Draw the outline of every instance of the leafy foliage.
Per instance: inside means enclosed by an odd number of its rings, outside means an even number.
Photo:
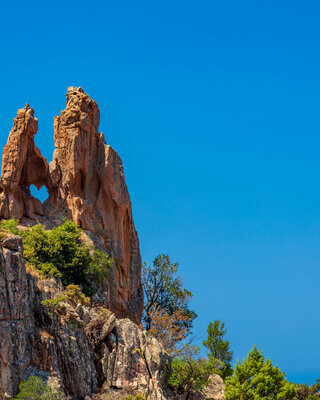
[[[191,330],[193,321],[196,317],[196,313],[189,309],[188,305],[193,296],[192,293],[183,287],[183,283],[181,278],[176,276],[179,265],[178,263],[172,263],[168,255],[160,254],[154,260],[152,266],[148,266],[144,263],[142,280],[143,284],[145,300],[143,320],[145,329],[149,331],[152,325],[152,319],[153,311],[159,308],[170,315],[180,309],[188,319],[176,323],[186,327]]]
[[[320,396],[320,379],[318,379],[316,383],[309,386],[306,384],[299,385],[297,391],[297,400],[318,400]]]
[[[209,358],[213,363],[215,359],[220,362],[221,367],[217,369],[216,373],[220,374],[224,378],[231,375],[233,371],[231,365],[233,353],[230,349],[230,345],[229,341],[224,338],[227,331],[224,322],[217,320],[212,323],[209,323],[207,330],[208,337],[202,344],[207,348],[208,352],[207,354]]]
[[[273,366],[269,359],[264,359],[263,353],[261,352],[254,346],[252,350],[249,353],[246,359],[236,365],[232,378],[227,378],[226,383],[226,396],[227,400],[265,400],[269,399],[280,400],[288,400],[295,399],[297,390],[295,385],[287,381],[283,372],[277,366]]]
[[[155,337],[158,341],[162,343],[166,351],[172,356],[177,356],[179,353],[179,344],[182,340],[186,338],[189,332],[189,328],[182,323],[184,322],[188,323],[189,319],[181,309],[174,311],[171,315],[164,310],[159,307],[151,310],[151,326],[149,332],[151,336]]]
[[[20,390],[18,395],[14,398],[21,400],[62,400],[66,398],[63,393],[50,387],[39,377],[31,376],[26,382],[22,382],[19,387]]]
[[[172,374],[170,378],[169,383],[177,389],[177,391],[186,395],[192,390],[201,390],[208,385],[209,377],[215,371],[216,366],[206,359],[199,357],[200,348],[192,345],[186,344],[178,357],[173,360],[172,365]]]
[[[18,226],[18,220],[17,220],[13,218],[9,218],[11,219],[3,220],[2,220],[0,224],[0,228],[8,232],[10,232],[16,235],[20,234],[19,233]]]
[[[111,267],[113,262],[107,254],[97,249],[91,251],[80,239],[82,230],[71,221],[65,220],[61,226],[53,228],[51,231],[46,231],[43,225],[37,224],[29,230],[19,232],[23,238],[24,250],[24,256],[27,261],[34,266],[45,276],[53,276],[61,278],[62,282],[65,286],[73,284],[82,286],[85,293],[89,295],[94,291],[90,281],[100,283]]]

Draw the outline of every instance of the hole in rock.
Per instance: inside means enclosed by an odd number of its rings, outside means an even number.
[[[33,197],[37,198],[38,199],[43,203],[49,196],[47,188],[44,186],[42,186],[39,190],[33,185],[30,186],[30,191]]]

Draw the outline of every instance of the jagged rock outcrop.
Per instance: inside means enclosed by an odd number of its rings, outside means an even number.
[[[0,251],[0,398],[14,394],[14,389],[18,387],[22,374],[27,367],[30,356],[28,349],[28,337],[33,325],[31,315],[30,302],[28,296],[28,288],[27,277],[22,254],[22,245],[19,237],[11,236],[4,241]]]
[[[40,201],[32,196],[29,189],[32,184],[39,188],[45,184],[49,186],[48,173],[48,166],[45,158],[41,156],[40,150],[35,146],[34,137],[38,128],[38,121],[34,116],[34,111],[28,104],[22,109],[18,110],[16,118],[14,120],[13,127],[9,135],[8,141],[3,151],[1,179],[0,180],[0,217],[7,218],[14,216],[19,219],[24,216],[36,220],[39,215],[43,215],[43,207]]]
[[[59,117],[55,117],[54,126],[55,149],[52,162],[48,165],[46,160],[35,145],[34,139],[38,126],[38,121],[34,116],[34,111],[29,105],[18,111],[7,143],[4,149],[0,185],[0,218],[16,217],[36,221],[44,216],[50,224],[59,224],[65,216],[86,230],[93,241],[97,242],[107,250],[114,260],[114,268],[112,276],[105,282],[106,304],[119,317],[128,317],[136,322],[140,322],[143,305],[143,293],[141,285],[141,260],[138,236],[133,222],[130,198],[125,181],[122,163],[120,157],[110,146],[106,145],[103,134],[99,132],[100,113],[97,103],[93,100],[80,88],[70,87],[67,93],[67,106]],[[43,204],[30,194],[30,185],[35,185],[38,189],[43,186],[48,187],[49,199]]]
[[[150,399],[164,399],[162,391],[168,380],[170,368],[170,358],[156,340],[148,337],[135,323],[128,319],[117,319],[113,313],[102,307],[88,307],[66,303],[61,303],[58,319],[53,319],[51,314],[45,311],[40,301],[50,298],[55,298],[61,294],[63,287],[53,279],[42,279],[33,268],[27,273],[23,258],[21,238],[9,234],[0,244],[0,399],[9,398],[17,394],[19,383],[31,375],[38,375],[51,384],[63,389],[65,393],[75,399],[81,399],[99,390],[122,390],[126,392],[138,392],[148,394]]]
[[[155,339],[149,336],[136,325],[128,319],[121,319],[116,321],[115,328],[115,335],[109,336],[112,344],[111,351],[106,346],[103,356],[103,369],[105,373],[107,386],[119,390],[123,390],[135,393],[139,392],[151,400],[158,400],[166,398],[163,392],[167,385],[171,370],[171,360],[168,354],[164,350],[161,344]]]
[[[19,236],[8,234],[0,239],[0,400],[11,398],[17,394],[19,383],[32,375],[39,376],[51,385],[61,389],[74,400],[93,399],[101,400],[106,398],[93,393],[107,394],[108,398],[124,398],[126,394],[142,394],[149,400],[177,400],[178,398],[168,385],[170,374],[171,359],[157,340],[149,335],[129,319],[117,319],[113,313],[105,308],[94,304],[90,307],[71,302],[65,297],[59,302],[59,311],[54,311],[41,305],[43,300],[61,298],[64,286],[53,278],[44,280],[31,265],[26,271],[21,240]],[[211,384],[201,393],[191,393],[190,398],[196,400],[224,400],[224,387],[221,378],[213,375]]]
[[[17,394],[20,382],[32,375],[39,376],[51,385],[61,389],[74,400],[103,399],[102,395],[123,397],[127,394],[142,394],[149,400],[173,400],[174,396],[168,385],[171,359],[157,340],[151,337],[136,324],[140,322],[143,304],[141,281],[141,261],[138,237],[133,223],[131,205],[120,158],[114,150],[106,144],[103,135],[99,133],[99,110],[97,104],[80,88],[68,88],[66,109],[55,120],[55,148],[53,160],[49,165],[33,141],[39,124],[30,105],[18,111],[4,151],[0,184],[0,219],[13,216],[22,220],[22,225],[35,223],[38,219],[50,228],[61,223],[63,217],[68,217],[84,229],[83,240],[88,244],[93,243],[109,252],[115,262],[111,277],[102,284],[102,289],[92,298],[90,307],[68,300],[66,296],[61,299],[64,289],[61,283],[53,278],[45,280],[30,264],[26,270],[21,238],[0,229],[0,400],[11,398]],[[215,377],[206,392],[194,394],[202,399],[224,400],[224,393],[221,385]],[[30,185],[48,187],[49,199],[43,204],[30,193]],[[59,311],[44,306],[41,301],[59,298]]]
[[[188,396],[188,400],[225,400],[225,385],[223,379],[218,375],[211,375],[209,379],[209,384],[201,391],[203,392],[193,392]]]

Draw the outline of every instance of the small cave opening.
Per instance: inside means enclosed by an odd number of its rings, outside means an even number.
[[[30,191],[33,197],[34,197],[41,201],[42,204],[48,199],[49,195],[48,191],[46,187],[47,186],[42,186],[39,190],[32,184],[30,187]]]

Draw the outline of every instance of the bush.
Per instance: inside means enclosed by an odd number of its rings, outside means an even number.
[[[146,398],[141,394],[139,393],[134,396],[134,400],[146,400]]]
[[[107,274],[111,267],[113,262],[107,254],[97,249],[90,250],[80,239],[82,230],[71,221],[65,220],[61,226],[53,228],[51,231],[46,231],[43,225],[39,223],[28,230],[21,232],[24,248],[24,256],[27,261],[38,269],[44,276],[61,278],[62,282],[65,286],[72,285],[81,285],[84,291],[87,295],[91,295],[94,291],[91,282],[100,283]]]
[[[172,365],[172,374],[170,378],[169,383],[177,389],[177,391],[186,395],[193,390],[201,390],[208,385],[210,375],[214,372],[216,365],[212,365],[211,362],[204,358],[199,357],[200,348],[198,347],[186,344],[178,357],[173,360]]]
[[[2,220],[0,224],[0,227],[4,230],[13,234],[18,235],[19,233],[18,226],[17,228],[18,222],[18,220],[17,220],[13,218],[6,220]]]
[[[64,293],[67,300],[71,302],[75,307],[79,303],[83,305],[88,306],[90,305],[90,298],[86,297],[79,286],[75,285],[68,285]]]
[[[14,398],[21,400],[61,400],[65,399],[64,394],[60,391],[53,389],[46,384],[40,377],[31,376],[27,381],[20,384],[19,389],[19,394]]]

